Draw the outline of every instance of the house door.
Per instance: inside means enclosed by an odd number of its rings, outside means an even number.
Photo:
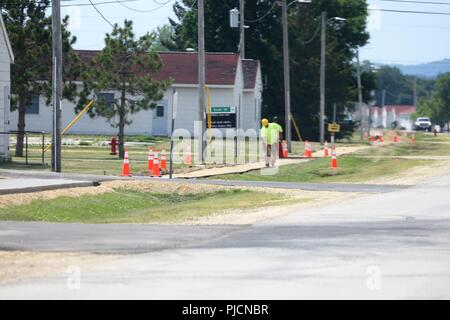
[[[167,128],[167,119],[168,107],[167,109],[168,104],[167,101],[160,101],[162,102],[158,102],[153,114],[153,135],[160,136],[166,136],[168,135]]]

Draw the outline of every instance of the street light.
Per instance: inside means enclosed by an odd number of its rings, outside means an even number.
[[[334,17],[327,19],[327,13],[322,11],[321,18],[321,52],[320,75],[320,142],[323,146],[325,138],[325,83],[326,61],[326,25],[328,21],[338,21],[342,22],[348,20],[341,17]]]
[[[293,151],[292,150],[291,143],[291,122],[290,89],[289,58],[289,53],[288,30],[288,19],[287,10],[289,6],[295,3],[311,3],[311,0],[296,0],[291,2],[287,5],[287,0],[282,0],[282,10],[283,32],[283,49],[284,71],[285,99],[285,120],[286,138],[289,152]]]

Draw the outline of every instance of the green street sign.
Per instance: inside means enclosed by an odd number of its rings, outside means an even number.
[[[227,106],[217,106],[215,107],[211,107],[211,113],[236,113],[236,111],[235,107]]]

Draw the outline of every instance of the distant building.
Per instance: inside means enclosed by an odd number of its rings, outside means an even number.
[[[246,129],[258,129],[261,110],[262,79],[260,63],[256,60],[240,60],[238,54],[232,53],[206,53],[206,84],[210,91],[212,109],[229,111],[236,114],[223,118],[234,120],[225,122],[224,127],[231,126]],[[161,52],[160,56],[163,62],[163,66],[157,73],[149,75],[156,80],[163,80],[172,79],[173,83],[160,101],[156,101],[157,106],[154,110],[141,111],[129,117],[133,122],[124,129],[127,135],[148,135],[169,136],[171,132],[171,124],[173,89],[178,92],[178,105],[175,129],[182,128],[194,135],[194,123],[198,118],[198,64],[197,53],[189,52]],[[26,120],[26,130],[51,132],[52,126],[52,108],[45,105],[45,97],[36,97],[27,109]],[[117,134],[117,128],[113,128],[104,118],[91,118],[85,114],[73,127],[68,133],[81,134]],[[65,99],[62,104],[62,121],[63,129],[76,115],[74,111],[75,105]],[[97,55],[99,51],[81,50],[77,53],[86,62]],[[120,93],[112,91],[106,91],[101,93],[105,100],[117,98]],[[13,124],[17,124],[17,112],[12,112],[11,119]]]
[[[374,128],[392,128],[393,124],[396,123],[398,127],[402,127],[408,130],[413,130],[413,124],[414,122],[413,115],[416,111],[416,107],[412,105],[387,105],[382,108],[377,106],[370,107],[371,127]]]
[[[9,136],[4,133],[9,131],[10,94],[10,66],[14,61],[14,57],[13,53],[2,17],[0,16],[0,134],[0,161],[9,158]]]

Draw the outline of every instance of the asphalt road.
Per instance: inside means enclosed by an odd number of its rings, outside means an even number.
[[[111,241],[118,240],[110,247],[116,250],[123,246],[120,240],[133,238],[142,243],[160,243],[137,251],[144,253],[127,255],[122,259],[93,271],[80,271],[80,288],[69,287],[67,274],[22,282],[0,287],[0,298],[157,298],[216,299],[341,298],[407,298],[450,298],[450,175],[411,188],[366,196],[342,204],[311,209],[249,226],[231,227],[129,226],[72,226],[72,232],[78,233],[78,242],[90,242],[96,230],[110,230],[99,233],[93,244],[81,246],[86,249],[98,242],[103,243],[106,234]],[[4,244],[6,239],[15,239],[8,246],[35,249],[44,246],[48,238],[52,238],[51,243],[57,243],[53,234],[59,226],[42,224],[9,224],[0,223],[0,243]],[[68,239],[64,243],[73,245],[68,227],[61,224],[61,231]],[[33,228],[40,229],[42,233],[37,239],[34,235]],[[123,252],[136,252],[131,244]],[[89,230],[84,236],[79,232]]]

